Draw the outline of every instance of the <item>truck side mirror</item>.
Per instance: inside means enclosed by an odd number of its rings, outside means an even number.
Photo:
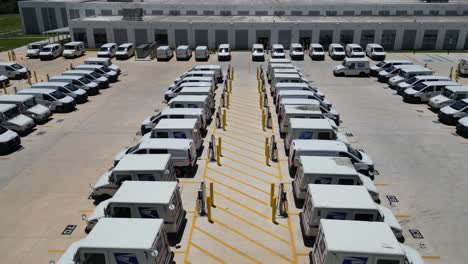
[[[170,170],[166,169],[165,172],[164,170],[165,176],[169,176],[170,174]]]
[[[152,250],[151,252],[151,256],[156,257],[160,254],[159,253],[157,250]]]

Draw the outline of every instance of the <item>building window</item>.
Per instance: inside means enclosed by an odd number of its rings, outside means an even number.
[[[163,15],[163,11],[161,10],[152,10],[152,15]]]
[[[457,44],[460,31],[458,30],[446,30],[443,46],[443,49],[446,50],[452,50],[456,49]]]
[[[291,15],[294,16],[302,16],[303,12],[302,14],[302,11],[291,11]]]
[[[95,16],[95,10],[93,9],[86,9],[85,11],[85,15],[86,17]]]
[[[423,11],[424,10],[415,10],[414,13],[415,16],[422,16],[424,14]]]
[[[198,15],[197,11],[195,10],[187,10],[186,13],[186,15]]]
[[[221,10],[220,13],[221,16],[231,16],[231,11],[229,10]]]
[[[396,12],[396,16],[406,16],[408,14],[407,10],[397,10]]]
[[[180,14],[180,10],[170,10],[169,13],[169,15],[175,16],[179,16]]]
[[[354,16],[355,14],[355,12],[353,11],[343,11],[343,16]]]
[[[361,16],[372,16],[372,11],[370,10],[365,10],[361,11]]]
[[[255,11],[255,15],[258,16],[268,16],[268,11]]]
[[[337,15],[337,11],[326,11],[326,16],[336,16]]]
[[[69,12],[70,19],[80,18],[79,10],[77,9],[70,9]]]
[[[378,12],[379,16],[389,16],[390,15],[390,11],[386,10],[381,10]]]
[[[320,16],[320,11],[309,11],[308,14],[310,16]]]
[[[104,28],[95,28],[93,31],[94,35],[95,45],[97,47],[99,47],[108,42],[107,40],[107,36],[106,31]]]
[[[396,30],[383,30],[382,32],[382,36],[381,43],[382,47],[386,50],[393,50],[394,48],[395,41],[396,37]]]
[[[274,16],[284,16],[285,15],[285,11],[274,11]]]
[[[446,16],[457,16],[458,14],[457,10],[446,10],[445,13]]]
[[[73,31],[73,37],[74,41],[80,41],[84,42],[86,47],[88,46],[88,42],[86,33],[86,29],[84,28],[74,28]]]
[[[426,30],[425,29],[423,38],[422,47],[420,47],[424,50],[434,50],[436,45],[438,33],[438,30]]]
[[[430,9],[429,14],[434,16],[439,15],[439,10],[431,10]]]
[[[238,10],[237,15],[242,16],[249,16],[249,11],[239,11]]]
[[[101,10],[101,15],[104,16],[112,16],[112,10]]]
[[[214,11],[212,10],[204,10],[203,13],[203,15],[207,15],[211,16],[214,15]]]

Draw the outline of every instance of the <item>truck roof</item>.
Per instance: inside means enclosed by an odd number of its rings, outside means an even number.
[[[308,84],[304,83],[278,83],[274,85],[277,87],[291,87],[304,88],[308,88],[309,86]]]
[[[186,82],[181,84],[180,83],[179,87],[208,87],[206,86],[211,87],[212,85],[212,83],[210,82]]]
[[[130,181],[125,181],[122,185],[111,199],[112,202],[125,203],[153,204],[168,204],[177,188],[178,184],[177,182],[168,182],[160,181],[156,182]]]
[[[461,86],[461,84],[451,81],[426,81],[422,83],[427,86],[434,85],[451,86]]]
[[[423,66],[419,65],[412,64],[410,65],[404,65],[401,69],[401,70],[406,71],[428,71],[432,72],[433,71]]]
[[[220,43],[219,48],[229,48],[229,44],[221,44]]]
[[[366,210],[379,210],[369,194],[368,190],[364,186],[352,185],[339,185],[317,184],[309,184],[308,187],[309,194],[312,200],[313,207],[322,208],[359,209]]]
[[[83,78],[83,76],[77,75],[61,75],[57,76],[51,77],[49,81],[52,82],[55,80],[78,80],[82,78]]]
[[[292,114],[305,114],[305,115],[309,114],[316,115],[322,115],[319,105],[284,105],[283,110],[284,108],[284,113],[285,115]]]
[[[313,43],[309,45],[311,46],[309,47],[316,48],[323,48],[323,46],[321,44],[317,43]]]
[[[374,47],[383,47],[381,45],[374,43],[370,43],[368,44],[367,45],[367,46]]]
[[[287,58],[272,58],[269,60],[269,64],[278,63],[291,63],[291,60]]]
[[[33,95],[19,94],[7,94],[9,95],[2,94],[4,95],[0,95],[0,101],[5,102],[13,102],[11,103],[17,102],[21,102],[25,101],[34,97]]]
[[[196,123],[197,125],[198,120],[194,118],[192,118],[187,119],[164,119],[160,120],[158,124],[152,129],[155,130],[159,130],[178,129],[192,129],[196,128]]]
[[[181,95],[183,95],[185,93],[194,92],[198,92],[209,93],[211,91],[211,87],[206,86],[203,86],[199,87],[185,87],[178,93]]]
[[[220,65],[208,64],[206,65],[198,65],[193,68],[194,69],[221,69],[221,66]]]
[[[295,118],[291,118],[290,121],[290,125],[291,129],[310,129],[329,130],[333,130],[333,129],[330,124],[329,120],[325,119],[313,119]]]
[[[209,48],[206,46],[198,46],[197,45],[196,50],[206,50]]]
[[[253,48],[262,48],[263,50],[263,45],[261,44],[255,43],[254,45],[253,43]]]
[[[138,249],[147,250],[152,248],[159,233],[163,225],[163,220],[161,219],[124,218],[103,218],[98,221],[93,230],[84,240],[80,247],[81,248],[95,248],[128,249]]]
[[[113,171],[162,171],[166,169],[167,165],[170,161],[171,155],[169,154],[128,154],[123,156],[119,163],[114,167]]]
[[[189,49],[189,46],[187,45],[181,45],[176,48],[178,50],[186,49]]]
[[[347,151],[347,147],[345,143],[340,141],[334,140],[302,140],[298,139],[292,141],[292,145],[294,149],[298,150],[311,151],[328,151],[332,152],[335,151],[337,152],[342,151],[346,152]]]
[[[16,104],[0,104],[0,112],[4,112],[17,107]]]
[[[320,222],[321,228],[323,232],[327,246],[327,251],[332,252],[380,254],[404,256],[405,254],[395,236],[387,223],[381,222],[349,221],[322,219]]]
[[[346,44],[346,46],[353,47],[362,47],[358,44],[354,43],[348,43],[350,44]]]
[[[191,139],[185,139],[165,138],[148,138],[140,143],[140,148],[155,149],[189,149],[193,142]]]
[[[295,78],[300,78],[298,79],[303,78],[298,74],[300,73],[278,73],[280,74],[275,74],[274,79],[279,78],[290,78],[294,79]]]
[[[285,90],[284,91],[280,91],[277,93],[281,96],[282,95],[314,95],[314,93],[312,91],[308,90]]]
[[[58,87],[64,87],[69,85],[69,83],[65,82],[40,82],[32,84],[32,87],[51,87],[49,86]]]
[[[289,46],[294,47],[301,47],[302,49],[302,45],[298,43],[293,43]]]
[[[203,111],[203,109],[199,108],[167,108],[160,111],[161,115],[201,115]]]
[[[428,80],[435,79],[446,80],[450,80],[449,77],[445,76],[426,75],[419,75],[417,76],[413,76],[417,79],[419,80],[423,80],[430,79]]]
[[[212,77],[198,76],[186,76],[188,77],[185,77],[181,80],[200,80],[208,82],[211,82],[212,81]]]
[[[272,68],[296,68],[293,64],[289,63],[271,63],[270,66]]]
[[[349,61],[360,62],[369,62],[369,59],[365,58],[347,58],[349,57],[345,58],[346,63],[347,62]]]
[[[209,96],[205,95],[179,95],[172,99],[171,100],[169,103],[176,102],[204,102],[207,98]]]
[[[85,62],[106,62],[110,61],[110,58],[96,57],[90,57],[86,59]]]
[[[125,48],[130,46],[134,44],[132,43],[124,43],[118,46],[119,47],[125,47]],[[161,46],[159,47],[163,47],[165,46]]]
[[[283,48],[283,45],[281,44],[273,44],[272,47],[275,48]]]
[[[444,89],[446,89],[453,92],[468,92],[468,86],[448,86]]]
[[[102,47],[111,47],[115,45],[116,46],[118,45],[115,43],[107,43],[101,46]]]
[[[18,94],[49,94],[55,91],[57,90],[55,89],[49,89],[43,88],[45,89],[39,88],[26,88],[19,91],[18,90]]]
[[[287,105],[319,105],[319,104],[318,100],[313,99],[301,98],[282,98],[279,103],[279,104],[284,106]]]
[[[80,45],[85,43],[81,41],[72,41],[64,44],[65,45]]]
[[[348,175],[357,175],[356,171],[349,159],[344,157],[333,157],[311,156],[300,156],[300,164],[301,164],[305,174],[335,175],[339,175],[343,176]]]

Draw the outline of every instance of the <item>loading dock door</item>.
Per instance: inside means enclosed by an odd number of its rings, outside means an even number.
[[[291,40],[291,30],[279,30],[278,35],[279,44],[282,44],[285,49],[289,49],[290,48]]]
[[[332,42],[333,38],[333,30],[321,30],[320,32],[319,39],[319,43],[323,46],[325,50],[327,50],[329,46]]]
[[[185,29],[176,29],[175,32],[175,41],[176,47],[182,45],[188,45],[188,31]]]
[[[309,49],[309,47],[311,43],[312,34],[312,30],[300,30],[299,33],[299,42],[303,47],[305,49]]]
[[[119,45],[128,42],[127,31],[126,29],[121,29],[115,28],[114,31],[114,37],[115,43],[117,43]]]
[[[236,30],[235,33],[235,47],[236,49],[247,50],[249,49],[248,44],[248,30]]]
[[[256,33],[256,43],[261,44],[263,45],[265,49],[269,50],[271,48],[270,45],[270,30],[257,30]]]
[[[147,29],[135,29],[135,42],[136,46],[137,46],[144,43],[148,43],[147,33]]]
[[[158,46],[163,46],[168,45],[168,37],[167,30],[163,29],[156,29],[154,30],[155,42],[156,42]]]
[[[195,30],[195,46],[208,46],[208,30]]]
[[[412,50],[414,49],[416,34],[416,30],[405,30],[403,36],[403,38],[401,48],[403,50]]]
[[[215,33],[215,48],[219,48],[217,47],[221,44],[228,44],[229,42],[228,34],[228,30],[216,30]]]

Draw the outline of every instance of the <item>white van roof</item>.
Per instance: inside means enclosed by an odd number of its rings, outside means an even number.
[[[340,141],[334,140],[302,140],[298,139],[292,141],[292,146],[295,150],[314,151],[318,151],[341,152],[345,152],[347,151],[347,147],[345,143]]]
[[[307,88],[310,86],[306,83],[302,83],[303,82],[299,83],[277,83],[276,82],[275,87],[292,87],[303,88]]]
[[[259,48],[263,49],[263,45],[261,44],[256,43],[255,45],[254,43],[252,47],[255,48]]]
[[[315,114],[322,115],[319,105],[284,105],[283,107],[285,115],[290,114]]]
[[[51,48],[57,46],[62,46],[59,44],[53,43],[55,44],[49,44],[43,47],[46,48]]]
[[[173,102],[205,102],[208,96],[206,95],[180,95],[170,100],[169,104]]]
[[[157,130],[162,129],[160,130],[177,129],[192,129],[196,128],[196,124],[199,120],[190,118],[188,119],[164,119],[160,120],[158,124],[153,128],[153,130]]]
[[[49,81],[58,80],[78,80],[82,78],[83,78],[83,76],[75,75],[62,75],[58,76],[55,76],[50,78]]]
[[[309,90],[282,90],[284,91],[280,91],[279,90],[278,95],[282,96],[280,95],[314,95],[314,92],[313,92]]]
[[[283,45],[281,44],[273,44],[272,47],[272,48],[276,49],[274,48],[283,48]]]
[[[220,43],[219,48],[229,48],[229,44],[221,44]]]
[[[85,62],[106,62],[110,61],[110,58],[96,57],[90,57],[86,59]]]
[[[313,43],[309,46],[312,48],[323,48],[323,46],[321,44],[317,43]]]
[[[176,190],[178,183],[176,182],[170,182],[160,181],[156,182],[140,181],[124,181],[122,185],[111,199],[111,202],[124,203],[149,204],[169,204],[171,198]]]
[[[190,139],[185,139],[165,138],[148,138],[140,143],[140,148],[151,149],[175,149],[173,150],[182,149],[190,149],[190,148],[193,143],[194,142]]]
[[[293,68],[297,69],[298,68],[293,65],[294,64],[288,63],[271,63],[270,66],[272,68]]]
[[[58,87],[64,87],[69,85],[69,83],[65,82],[40,82],[32,84],[32,87],[51,87],[49,86]]]
[[[290,46],[294,48],[296,47],[297,48],[302,48],[302,45],[298,43],[292,43]]]
[[[378,44],[374,43],[369,43],[369,45],[368,43],[366,47],[368,46],[371,47],[375,47],[373,48],[378,47],[382,48],[382,46]]]
[[[123,156],[119,163],[114,167],[113,171],[162,171],[166,169],[167,165],[170,161],[171,155],[169,154],[128,154]]]
[[[335,220],[325,219],[321,219],[320,224],[327,246],[327,252],[346,252],[349,254],[355,253],[360,254],[376,254],[405,256],[404,252],[388,224],[384,222],[350,221]],[[359,238],[359,243],[356,243],[356,238]]]
[[[185,87],[178,93],[180,94],[184,94],[184,92],[200,92],[207,93],[211,91],[211,87],[207,86],[203,86],[201,87]]]
[[[422,83],[427,86],[435,85],[450,86],[461,86],[461,84],[451,81],[426,81]]]
[[[329,130],[333,130],[333,129],[330,124],[329,120],[325,119],[313,119],[295,118],[291,118],[290,121],[290,125],[291,129],[316,129]]]
[[[210,82],[213,80],[212,77],[194,76],[187,76],[189,77],[185,77],[181,80],[199,80],[203,81]]]
[[[101,46],[102,47],[111,47],[115,45],[116,46],[118,45],[115,43],[107,43]]]
[[[54,89],[50,89],[42,88],[44,89],[34,88],[26,88],[19,91],[18,90],[18,94],[49,94],[57,90]]]
[[[450,80],[450,78],[446,76],[442,76],[428,75],[419,75],[414,77],[419,80],[425,80],[429,79],[430,80],[435,79],[446,80]]]
[[[68,45],[73,46],[82,45],[85,43],[81,41],[71,41],[73,42],[69,42],[64,44],[66,46]]]
[[[369,59],[367,58],[347,58],[349,57],[345,58],[345,61],[348,62],[348,61],[355,62],[369,62]]]
[[[181,84],[180,83],[179,87],[211,87],[212,85],[212,83],[210,82],[186,82]]]
[[[404,67],[400,68],[404,71],[427,71],[432,72],[432,70],[420,65],[416,65],[412,64],[414,65],[404,65]]]
[[[194,69],[221,69],[221,66],[219,65],[208,64],[206,65],[198,65],[193,68]]]
[[[298,98],[282,98],[280,102],[278,103],[281,105],[319,105],[319,103],[318,101],[314,99]]]
[[[187,49],[190,47],[187,45],[181,45],[177,47],[177,50],[182,49]]]
[[[468,86],[448,86],[444,89],[446,89],[453,92],[468,92]]]
[[[272,58],[269,60],[269,64],[278,63],[291,63],[291,60],[287,58]]]
[[[69,70],[64,72],[63,71],[62,75],[66,73],[69,73],[74,74],[72,73],[79,74],[90,74],[94,72],[93,70]]]
[[[118,46],[121,47],[122,47],[126,48],[134,44],[132,43],[125,43]]]
[[[300,156],[300,163],[302,166],[304,174],[309,174],[332,175],[357,175],[357,173],[351,162],[349,158],[341,157],[333,157],[311,156]]]
[[[166,50],[171,48],[168,46],[160,46],[156,49],[159,50]]]
[[[197,45],[196,50],[206,50],[209,48],[206,46],[198,46]]]
[[[9,110],[17,107],[16,104],[0,104],[0,112],[2,112],[2,113],[7,111]]]
[[[13,103],[18,102],[22,102],[30,99],[34,97],[33,95],[12,94],[6,94],[8,95],[2,94],[4,95],[0,95],[0,101],[5,102],[11,102]]]
[[[90,64],[81,64],[73,67],[75,68],[73,69],[78,69],[82,68],[87,69],[100,69],[104,67],[104,65]]]
[[[302,77],[297,73],[287,73],[285,74],[281,73],[279,74],[275,74],[275,79],[278,78],[285,78],[298,79],[302,79]]]
[[[83,248],[101,248],[106,249],[110,248],[115,249],[138,249],[147,250],[152,248],[159,233],[163,225],[164,220],[160,219],[127,218],[107,218],[107,217],[99,220],[98,222],[90,233],[83,241],[80,247]]]
[[[338,43],[333,43],[328,46],[337,47],[342,47],[344,46]]]
[[[385,60],[382,62],[389,63],[393,63],[391,64],[398,63],[409,64],[413,64],[413,62],[409,60]]]
[[[297,73],[299,74],[300,72],[301,71],[294,67],[285,67],[287,68],[279,67],[275,67],[273,68],[272,68],[274,72],[279,74],[284,73],[290,73],[294,74]]]
[[[364,186],[352,185],[339,185],[317,184],[309,184],[308,187],[309,194],[312,200],[312,203],[315,208],[331,208],[350,209],[373,210],[379,210],[369,194],[368,190]]]
[[[203,111],[203,109],[199,108],[166,108],[161,111],[161,115],[201,115]]]
[[[353,47],[353,48],[356,47],[361,47],[362,48],[359,44],[353,43],[348,43],[350,44],[346,44],[346,46]]]

